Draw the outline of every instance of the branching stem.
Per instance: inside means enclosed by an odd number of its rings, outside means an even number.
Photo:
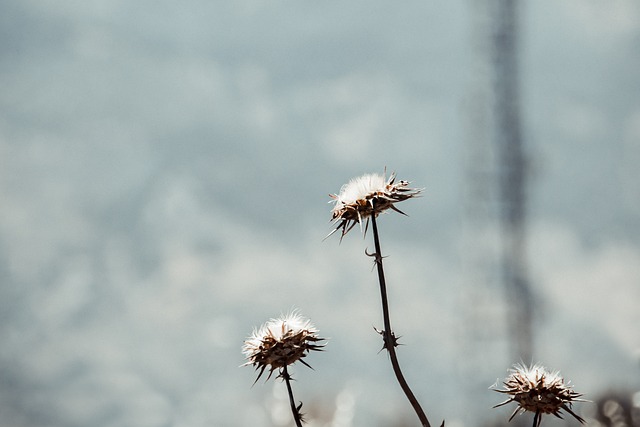
[[[383,268],[382,258],[375,215],[371,215],[371,219],[375,246],[375,261],[377,268],[381,294],[384,324],[384,328],[383,335],[384,345],[388,352],[395,375],[401,387],[416,413],[423,427],[431,427],[426,415],[414,395],[407,383],[403,375],[398,362],[395,348],[397,345],[396,339],[391,328],[387,295],[385,278]]]

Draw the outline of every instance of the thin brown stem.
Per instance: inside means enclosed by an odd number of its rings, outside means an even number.
[[[371,219],[375,246],[375,261],[377,268],[381,294],[384,324],[383,338],[384,342],[384,347],[387,349],[395,375],[401,387],[416,413],[423,427],[430,427],[430,424],[425,413],[421,407],[406,381],[403,375],[399,365],[395,349],[397,345],[396,338],[391,328],[385,278],[383,268],[382,258],[375,215],[371,215]]]
[[[281,375],[285,382],[287,387],[289,397],[290,405],[295,422],[297,427],[302,427],[302,421],[299,409],[302,405],[296,407],[290,382],[291,378],[287,371],[287,367],[286,365],[282,368]]]

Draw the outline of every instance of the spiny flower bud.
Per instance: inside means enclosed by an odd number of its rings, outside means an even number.
[[[256,382],[268,367],[269,369],[268,381],[274,370],[290,365],[299,360],[305,365],[310,367],[303,359],[309,351],[321,351],[325,344],[318,343],[325,340],[317,336],[318,332],[309,319],[304,318],[296,310],[279,318],[270,320],[257,329],[246,339],[242,350],[248,361],[242,366],[253,365],[259,372]]]
[[[367,220],[367,227],[369,217],[378,215],[388,209],[405,214],[393,205],[416,196],[423,190],[409,188],[409,181],[395,181],[396,176],[393,172],[387,181],[384,174],[367,174],[353,179],[343,186],[338,195],[329,194],[335,204],[332,210],[332,222],[338,225],[327,237],[341,229],[341,238],[349,232],[356,224],[360,224],[361,230],[363,220]]]
[[[512,414],[509,421],[517,414],[529,411],[534,413],[534,427],[539,427],[543,414],[551,414],[562,419],[561,410],[566,411],[583,424],[583,419],[571,410],[572,403],[580,400],[581,394],[575,392],[569,382],[565,382],[558,371],[552,372],[548,371],[542,366],[537,364],[530,367],[517,363],[510,371],[509,375],[503,383],[505,390],[493,390],[512,396],[507,400],[493,407],[498,407],[514,401],[519,405]]]

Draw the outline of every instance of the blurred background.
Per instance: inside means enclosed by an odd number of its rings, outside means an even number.
[[[325,351],[306,358],[315,369],[293,366],[294,390],[313,426],[349,427],[418,425],[395,380],[374,327],[382,328],[377,278],[365,250],[374,244],[355,229],[340,244],[337,236],[322,240],[331,229],[329,196],[355,175],[388,170],[424,189],[424,196],[399,206],[409,216],[383,215],[379,222],[394,330],[403,343],[398,354],[406,376],[433,425],[464,426],[504,425],[514,407],[490,408],[504,398],[489,389],[514,362],[539,362],[562,373],[590,401],[573,407],[593,425],[640,425],[640,5],[634,0],[508,1],[504,0],[383,3],[363,1],[237,1],[4,0],[0,6],[0,425],[13,427],[138,426],[287,426],[292,421],[281,381],[257,382],[252,368],[243,367],[242,342],[255,326],[296,306],[330,340]],[[542,425],[565,425],[547,417]]]

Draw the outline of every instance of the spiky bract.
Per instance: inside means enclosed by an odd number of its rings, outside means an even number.
[[[409,182],[403,180],[396,182],[396,174],[392,173],[387,180],[384,174],[367,174],[353,179],[343,186],[339,194],[329,194],[335,204],[332,210],[332,219],[336,227],[329,235],[341,230],[341,239],[358,223],[362,230],[362,222],[366,221],[367,227],[369,218],[373,215],[377,216],[388,209],[405,214],[393,205],[416,196],[423,190],[419,189],[409,188]],[[365,227],[363,233],[367,232]]]
[[[566,411],[583,424],[583,419],[571,410],[572,403],[580,400],[581,394],[575,392],[569,382],[565,382],[558,371],[548,371],[541,365],[536,364],[529,367],[522,364],[516,364],[509,372],[508,376],[503,383],[504,390],[493,390],[510,395],[509,399],[495,406],[498,407],[515,401],[518,405],[511,416],[509,422],[516,414],[529,411],[534,413],[534,427],[539,427],[542,414],[551,414],[562,419],[561,410]]]
[[[276,319],[271,319],[259,328],[254,330],[250,337],[246,339],[242,350],[248,361],[245,365],[253,365],[259,372],[256,382],[269,367],[269,379],[274,371],[294,363],[299,360],[306,366],[310,366],[302,359],[311,351],[320,351],[324,345],[319,343],[325,339],[318,337],[318,332],[310,320],[303,317],[295,310]]]

